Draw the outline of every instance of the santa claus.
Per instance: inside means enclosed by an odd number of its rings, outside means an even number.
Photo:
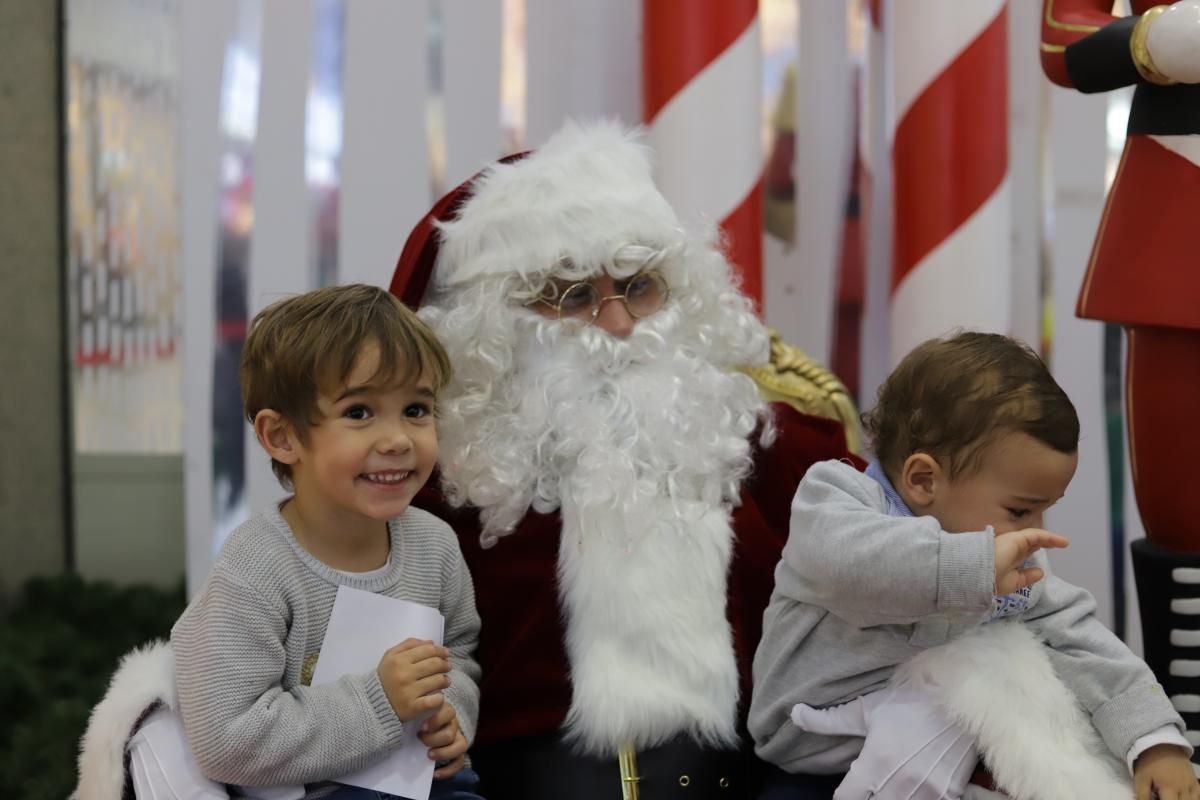
[[[716,229],[688,231],[652,182],[650,154],[633,133],[611,124],[583,127],[570,124],[535,153],[494,165],[446,197],[413,232],[397,267],[393,291],[416,303],[449,352],[456,375],[439,401],[440,475],[415,502],[452,522],[473,575],[483,627],[478,656],[483,669],[481,718],[472,756],[492,798],[616,797],[619,790],[653,800],[686,789],[688,797],[746,797],[759,771],[741,735],[750,687],[750,666],[787,528],[788,508],[798,480],[813,461],[851,457],[841,422],[804,414],[784,403],[768,403],[746,368],[770,391],[809,401],[808,410],[854,421],[844,391],[811,365],[791,370],[794,392],[779,386],[784,349],[775,342],[776,368],[767,366],[773,344],[719,249]]]

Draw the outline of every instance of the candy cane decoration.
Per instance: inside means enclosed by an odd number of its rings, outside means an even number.
[[[719,221],[728,245],[727,253],[741,275],[744,293],[762,304],[762,210],[761,187],[763,160],[761,132],[760,49],[757,0],[738,0],[685,4],[654,0],[644,0],[643,55],[643,104],[650,142],[656,153],[656,182],[682,219],[692,224],[703,219]]]
[[[894,39],[893,51],[894,99],[897,123],[892,142],[895,199],[890,354],[893,365],[917,343],[959,327],[1007,333],[1010,327],[1011,224],[1007,143],[1007,3],[1003,0],[946,3],[942,0],[907,0],[893,5]]]

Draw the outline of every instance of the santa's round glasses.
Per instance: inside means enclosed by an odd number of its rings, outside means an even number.
[[[633,318],[640,319],[653,314],[662,308],[669,296],[669,287],[662,275],[655,271],[644,271],[625,279],[620,279],[613,282],[618,294],[603,296],[598,288],[590,281],[581,281],[568,284],[558,281],[552,281],[534,302],[554,309],[558,318],[580,320],[590,324],[598,317],[605,303],[619,299]]]

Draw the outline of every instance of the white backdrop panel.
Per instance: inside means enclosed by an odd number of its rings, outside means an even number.
[[[446,145],[445,190],[453,188],[499,156],[503,145],[500,110],[502,3],[498,0],[443,0],[442,9],[443,18],[444,110]]]
[[[800,3],[794,176],[797,202],[796,257],[785,264],[789,271],[781,288],[778,274],[765,275],[765,318],[786,337],[822,363],[830,364],[848,184],[856,142],[852,134],[854,95],[853,74],[847,50],[847,23],[845,7],[836,3]]]
[[[189,595],[200,587],[212,563],[212,392],[215,343],[215,287],[217,260],[217,222],[220,151],[219,117],[221,85],[225,48],[234,30],[237,0],[211,0],[201,3],[181,3],[178,16],[180,49],[179,112],[180,239],[178,256],[183,282],[182,316],[183,320],[184,478],[187,584]]]
[[[1048,527],[1071,538],[1071,548],[1053,556],[1052,562],[1060,577],[1090,589],[1098,601],[1098,617],[1107,624],[1112,625],[1112,597],[1109,578],[1109,499],[1106,433],[1103,403],[1103,324],[1074,317],[1076,300],[1104,202],[1104,186],[1106,97],[1053,88],[1051,92],[1050,154],[1054,181],[1052,251],[1055,330],[1050,360],[1055,377],[1074,402],[1080,416],[1081,429],[1078,472],[1066,495],[1048,515]]]
[[[314,0],[263,0],[260,92],[257,136],[254,145],[254,175],[253,198],[256,221],[251,235],[247,281],[248,314],[252,317],[265,306],[288,295],[311,289],[309,200],[305,174],[305,120],[314,36]],[[252,430],[247,424],[245,455],[246,495],[248,509],[259,510],[285,495],[256,441]]]
[[[346,4],[345,53],[343,80],[343,142],[339,212],[339,275],[341,282],[359,282],[387,286],[407,233],[430,206],[431,187],[426,130],[426,100],[428,93],[427,38],[428,4],[385,0],[355,0]]]
[[[642,0],[526,0],[527,103],[525,147],[539,147],[569,116],[582,120],[614,116],[630,123],[641,122],[641,52]]]
[[[1043,142],[1048,82],[1043,76],[1036,53],[1040,37],[1040,4],[1017,1],[1008,5],[1009,109],[1009,163],[1012,192],[1012,301],[1011,334],[1036,347],[1041,337],[1041,289],[1040,285],[1043,221],[1043,164],[1040,155]]]

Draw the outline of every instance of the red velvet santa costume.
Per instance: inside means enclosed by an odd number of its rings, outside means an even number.
[[[1191,736],[1200,734],[1200,630],[1191,609],[1200,601],[1200,584],[1188,576],[1200,573],[1200,494],[1192,489],[1200,478],[1200,430],[1193,421],[1200,404],[1200,282],[1194,230],[1200,205],[1200,3],[1190,0],[1166,6],[1143,0],[1132,0],[1133,16],[1114,17],[1106,0],[1044,0],[1041,53],[1044,71],[1056,83],[1090,93],[1135,85],[1126,144],[1101,221],[1079,298],[1077,314],[1123,325],[1127,331],[1126,408],[1135,493],[1148,538],[1132,544],[1146,659],[1182,713]]]
[[[653,800],[686,789],[690,797],[746,797],[752,764],[741,734],[750,685],[750,666],[787,528],[790,502],[801,475],[816,460],[849,457],[841,424],[760,400],[755,383],[738,369],[767,361],[769,338],[716,245],[716,230],[689,234],[653,184],[648,150],[628,131],[606,123],[592,127],[569,125],[535,153],[491,167],[441,201],[413,232],[398,265],[393,291],[413,301],[424,295],[421,314],[446,345],[456,374],[438,402],[442,473],[415,502],[455,525],[475,584],[483,627],[478,657],[483,668],[481,719],[472,752],[490,798],[616,797],[634,756],[641,800]],[[667,303],[621,339],[595,327],[547,318],[528,308],[554,279],[582,280],[605,271],[619,280],[643,270],[657,270],[669,286]]]

